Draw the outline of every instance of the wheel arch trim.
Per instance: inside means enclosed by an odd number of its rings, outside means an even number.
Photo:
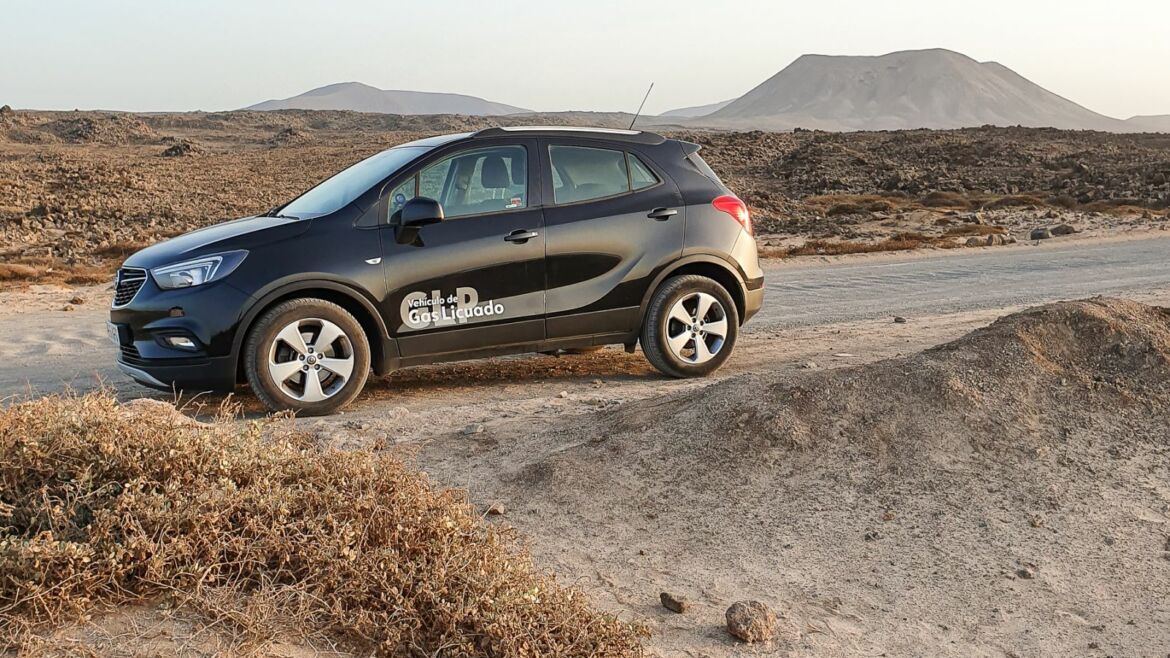
[[[387,350],[395,343],[389,336],[385,321],[375,304],[353,286],[341,281],[323,278],[311,278],[273,283],[266,291],[252,296],[253,301],[242,315],[237,325],[237,330],[233,340],[233,357],[238,365],[242,357],[243,344],[260,314],[285,299],[310,296],[312,291],[322,291],[343,297],[348,301],[359,306],[366,317],[357,317],[358,322],[369,332],[372,327],[377,334],[368,336],[371,350],[371,363],[379,367],[385,360]],[[324,301],[333,301],[326,297]]]
[[[743,325],[746,306],[746,288],[743,276],[737,272],[734,266],[725,259],[715,254],[700,253],[686,256],[672,263],[657,275],[645,292],[639,308],[639,327],[643,323],[651,300],[664,281],[673,276],[684,274],[708,275],[703,271],[713,267],[718,268],[721,276],[711,277],[726,288],[736,306],[739,318],[739,324]],[[728,287],[726,281],[733,281],[735,285]]]

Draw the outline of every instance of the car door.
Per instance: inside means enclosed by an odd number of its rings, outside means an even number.
[[[545,240],[538,172],[535,141],[519,140],[495,143],[479,143],[443,153],[421,166],[412,178],[394,182],[385,195],[390,226],[382,235],[387,292],[383,310],[403,358],[433,356],[511,345],[537,344],[545,338],[544,322]],[[422,228],[413,243],[398,244],[395,211],[415,195],[434,198],[444,205],[445,220]]]
[[[541,141],[541,171],[544,182],[546,241],[547,295],[547,334],[550,339],[592,335],[600,337],[636,330],[643,294],[661,269],[681,256],[684,239],[684,204],[678,188],[645,152],[619,143],[548,139]]]

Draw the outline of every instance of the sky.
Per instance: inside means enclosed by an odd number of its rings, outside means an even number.
[[[1123,119],[1136,114],[1170,114],[1170,1],[910,0],[713,1],[709,0],[148,0],[0,0],[0,102],[17,108],[170,111],[234,109],[272,98],[284,98],[327,84],[355,80],[381,88],[464,93],[539,111],[575,110],[634,111],[651,80],[656,85],[645,111],[652,113],[738,97],[805,54],[877,55],[900,50],[941,47],[961,52],[981,61],[996,60],[1044,87],[1096,111]]]

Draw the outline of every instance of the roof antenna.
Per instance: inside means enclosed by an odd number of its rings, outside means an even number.
[[[648,98],[654,86],[652,81],[644,97],[642,102],[632,120],[630,125],[629,130],[633,130],[635,124],[641,113],[646,101]]]

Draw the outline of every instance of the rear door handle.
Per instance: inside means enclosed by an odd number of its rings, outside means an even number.
[[[504,237],[504,241],[514,242],[523,244],[529,240],[538,237],[538,232],[530,230],[518,229]]]
[[[656,208],[650,212],[647,216],[658,221],[665,221],[678,214],[677,209],[663,208]]]

